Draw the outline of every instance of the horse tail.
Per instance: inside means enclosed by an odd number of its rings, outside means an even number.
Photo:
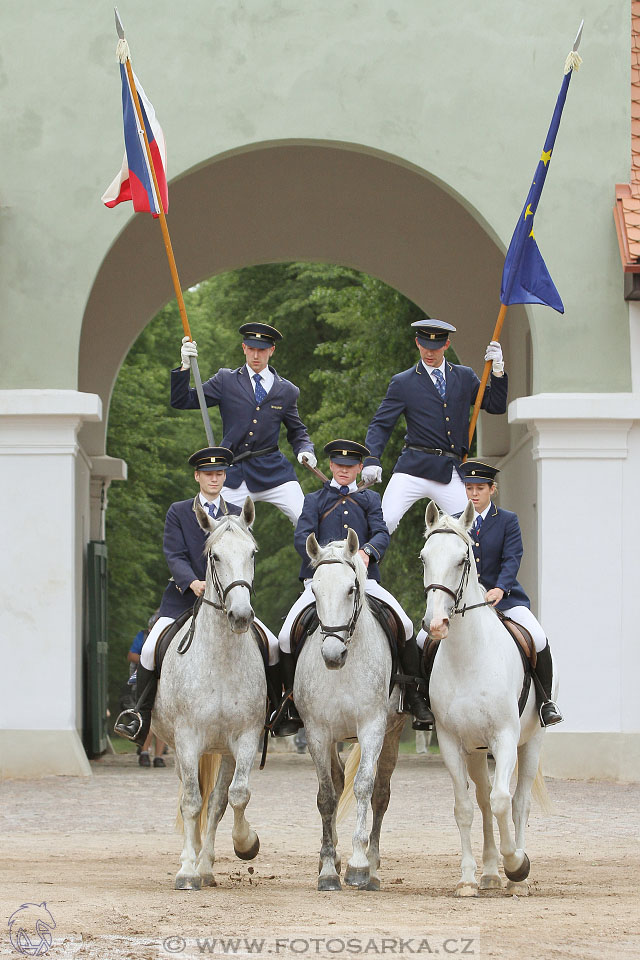
[[[206,830],[207,820],[208,800],[214,788],[219,774],[222,757],[218,752],[210,754],[205,754],[200,758],[198,771],[199,787],[202,799],[202,805],[199,820],[199,825],[201,836]],[[176,819],[176,828],[177,832],[183,832],[183,820],[181,812],[181,802],[183,789],[181,783],[178,798],[178,809]]]
[[[543,814],[547,816],[552,816],[555,812],[555,808],[553,802],[550,797],[547,789],[546,784],[542,771],[542,759],[540,758],[536,774],[532,786],[532,797],[540,807]]]
[[[356,773],[358,769],[361,757],[361,752],[360,745],[357,741],[353,746],[349,753],[345,767],[344,787],[337,808],[337,823],[342,823],[352,809],[355,805],[355,798],[353,786]]]

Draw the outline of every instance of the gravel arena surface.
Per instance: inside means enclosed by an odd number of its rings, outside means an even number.
[[[459,876],[459,838],[453,815],[453,792],[447,772],[438,756],[401,756],[392,780],[392,798],[382,831],[381,892],[365,892],[346,887],[341,892],[318,893],[315,888],[321,824],[315,803],[317,780],[309,755],[271,753],[265,771],[253,770],[248,816],[261,838],[262,848],[252,864],[234,858],[231,840],[231,813],[226,812],[217,834],[216,886],[197,891],[176,891],[173,887],[182,845],[175,824],[178,783],[170,756],[165,769],[141,769],[135,755],[109,756],[92,763],[92,778],[57,777],[0,783],[0,830],[2,841],[0,900],[0,957],[20,957],[11,944],[7,920],[23,903],[46,904],[56,922],[48,957],[109,960],[240,955],[301,956],[420,955],[597,960],[640,957],[640,785],[548,780],[547,785],[555,810],[546,817],[533,805],[526,847],[532,863],[530,897],[513,897],[502,891],[484,891],[478,898],[458,899],[452,894]],[[343,866],[350,853],[351,819],[341,827]],[[477,811],[473,826],[475,859],[480,860],[481,822]]]

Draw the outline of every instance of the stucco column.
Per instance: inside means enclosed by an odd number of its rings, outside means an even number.
[[[102,414],[99,396],[68,390],[0,390],[0,528],[3,534],[0,555],[0,603],[2,663],[0,674],[0,776],[35,776],[47,774],[88,775],[91,771],[81,742],[82,706],[82,567],[84,547],[89,535],[88,482],[91,464],[77,443],[77,432],[84,421],[99,421]]]
[[[635,688],[637,623],[640,521],[636,490],[640,467],[640,395],[631,394],[544,394],[516,399],[508,408],[511,423],[525,423],[532,437],[532,453],[537,472],[538,562],[538,612],[550,640],[560,679],[559,702],[566,722],[546,732],[543,769],[550,775],[581,778],[596,777],[640,780],[640,705]]]

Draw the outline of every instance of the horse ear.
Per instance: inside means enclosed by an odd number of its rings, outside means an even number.
[[[196,501],[195,510],[196,518],[201,528],[206,532],[210,532],[213,528],[214,522],[208,513],[202,508],[199,498]]]
[[[247,496],[244,503],[242,511],[242,517],[247,527],[250,529],[254,523],[255,517],[255,506],[251,497]]]
[[[307,553],[312,560],[316,560],[318,557],[320,552],[320,548],[314,533],[312,533],[307,537],[306,544],[306,549]]]
[[[428,531],[438,523],[440,516],[438,508],[435,502],[431,500],[428,505],[425,514],[425,523]]]
[[[460,518],[460,523],[465,532],[468,531],[472,524],[475,512],[475,508],[471,500],[469,501],[463,513]]]
[[[346,551],[349,557],[353,557],[358,552],[359,546],[359,542],[357,534],[352,528],[349,528],[346,543]]]

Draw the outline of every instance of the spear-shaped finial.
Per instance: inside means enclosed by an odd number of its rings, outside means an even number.
[[[128,60],[130,60],[130,53],[128,44],[125,38],[124,28],[121,20],[119,14],[117,7],[114,8],[116,29],[119,38],[116,51],[116,57],[120,63],[124,63]]]
[[[565,62],[564,73],[566,75],[572,70],[578,70],[582,62],[582,59],[577,52],[581,40],[584,23],[584,18],[580,25],[571,51],[568,55]]]

